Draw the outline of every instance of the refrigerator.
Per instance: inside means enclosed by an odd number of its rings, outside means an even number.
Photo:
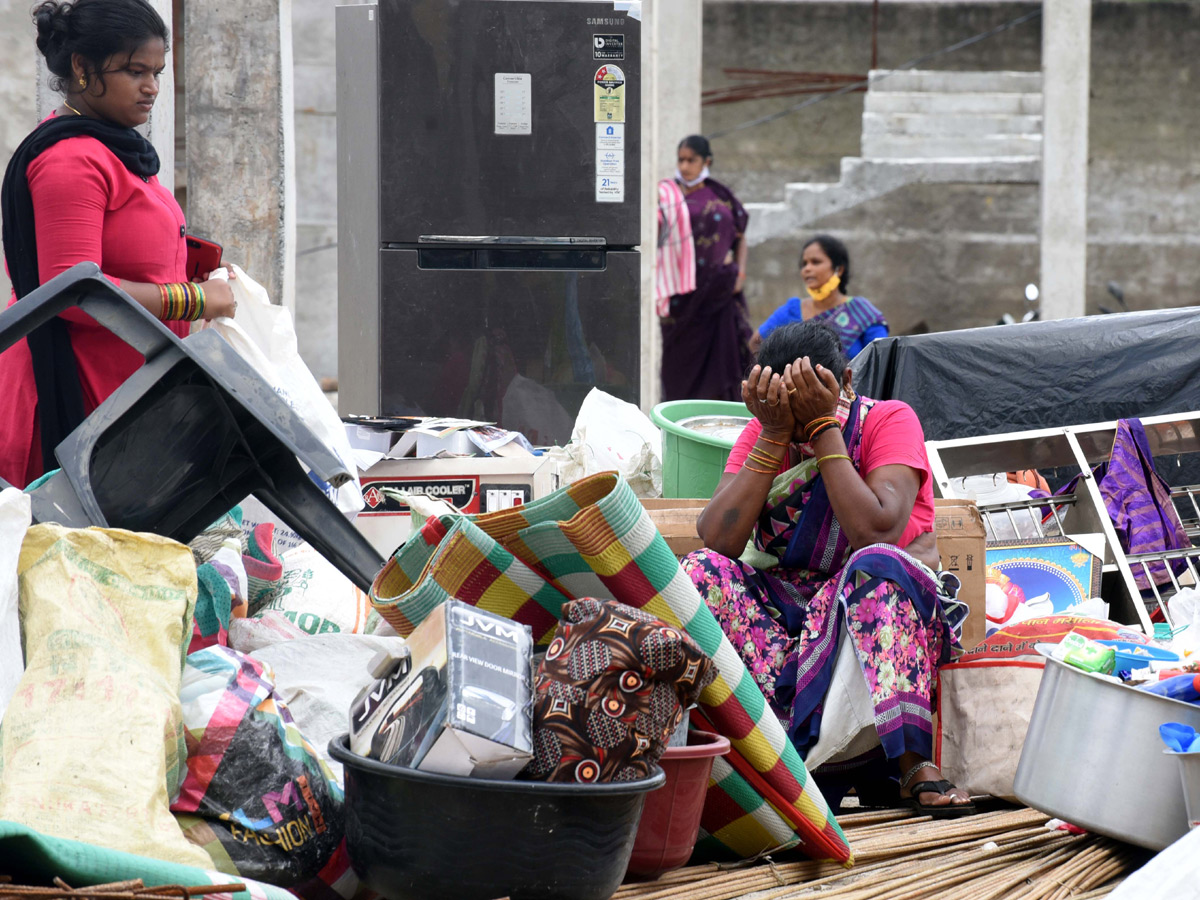
[[[640,4],[567,0],[381,0],[377,3],[337,7],[339,411],[344,415],[436,415],[484,419],[526,434],[535,444],[565,443],[583,399],[594,386],[638,404],[640,381]]]

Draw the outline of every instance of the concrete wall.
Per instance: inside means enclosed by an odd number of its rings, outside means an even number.
[[[30,10],[33,4],[27,0],[0,0],[0,163],[6,166],[13,152],[36,122],[36,78],[34,37],[36,33],[30,17]],[[0,308],[7,305],[11,292],[11,285],[2,266],[0,266]]]
[[[1200,303],[1200,267],[1193,266],[1200,230],[1194,212],[1200,199],[1200,161],[1191,150],[1200,138],[1200,112],[1193,95],[1200,78],[1200,5],[1182,2],[1099,2],[1094,5],[1089,183],[1088,305],[1106,304],[1105,282],[1120,281],[1133,309]],[[1023,284],[1039,279],[1037,186],[912,186],[816,224],[848,241],[853,263],[853,290],[873,299],[899,331],[937,330],[993,323],[1005,310],[1019,314]],[[867,3],[706,1],[704,90],[737,83],[722,70],[732,67],[865,73],[871,62],[871,5]],[[787,181],[836,180],[840,158],[860,153],[862,93],[829,100],[776,121],[714,139],[715,175],[728,181],[744,200],[778,200]],[[880,13],[878,66],[887,69],[1036,9],[1035,4],[999,2],[884,3]],[[921,68],[1034,70],[1040,67],[1041,31],[1037,20],[940,59]],[[756,323],[799,288],[797,273],[798,241],[772,241],[751,249],[747,293]],[[797,97],[703,107],[704,131],[718,132],[805,99]]]

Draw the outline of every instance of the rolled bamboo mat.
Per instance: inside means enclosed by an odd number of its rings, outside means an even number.
[[[1112,892],[1128,874],[1146,861],[1147,853],[1106,838],[1046,830],[1047,816],[1029,809],[1009,809],[953,820],[932,820],[905,810],[872,811],[838,816],[855,852],[856,864],[849,869],[832,862],[762,860],[745,866],[724,867],[713,864],[670,871],[654,882],[624,885],[613,900],[793,900],[932,900],[949,897],[966,900],[1099,900]]]

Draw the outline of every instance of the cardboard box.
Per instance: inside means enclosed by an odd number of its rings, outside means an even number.
[[[985,582],[986,560],[985,527],[975,501],[964,499],[935,499],[935,534],[943,570],[955,574],[962,584],[959,599],[967,604],[970,612],[963,625],[962,642],[964,649],[969,651],[983,641],[986,631],[985,606],[986,587]]]
[[[674,554],[680,558],[691,552],[702,549],[704,545],[698,534],[696,525],[697,519],[709,500],[701,499],[648,498],[640,501]]]
[[[407,506],[383,493],[382,488],[387,487],[424,494],[448,501],[465,513],[489,512],[525,504],[553,492],[558,487],[556,466],[553,461],[544,457],[529,456],[525,457],[476,457],[433,459],[384,459],[360,473],[365,506],[355,519],[355,525],[380,553],[389,556],[411,535],[410,511]]]
[[[396,659],[379,680],[360,693],[351,709],[351,750],[384,762],[442,774],[503,779],[514,777],[532,759],[532,634],[528,627],[453,599],[438,606],[408,638],[409,659]]]

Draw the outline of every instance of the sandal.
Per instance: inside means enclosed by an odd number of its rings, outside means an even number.
[[[922,769],[933,768],[940,774],[940,769],[931,762],[923,761],[912,767],[901,781],[901,789],[908,789],[911,795],[901,798],[906,805],[923,815],[927,815],[935,819],[948,819],[974,815],[977,811],[973,802],[938,805],[922,804],[918,798],[921,793],[933,793],[945,795],[956,786],[944,779],[933,781],[924,781],[909,785],[910,780]]]

